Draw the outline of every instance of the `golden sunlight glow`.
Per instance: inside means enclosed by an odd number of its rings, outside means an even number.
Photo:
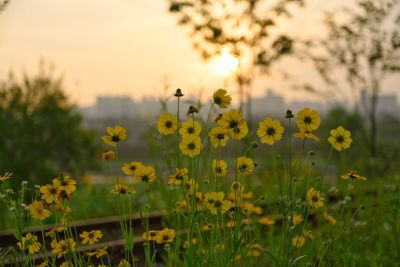
[[[223,54],[215,58],[211,63],[214,70],[218,73],[223,76],[227,76],[231,74],[237,69],[239,64],[239,60],[235,57],[232,55],[228,53],[223,53]]]

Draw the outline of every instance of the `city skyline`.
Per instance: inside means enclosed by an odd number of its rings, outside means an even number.
[[[128,96],[99,96],[94,104],[90,106],[77,108],[84,118],[94,119],[123,118],[152,119],[160,113],[161,106],[157,98],[153,97],[148,97],[138,101]],[[352,110],[352,106],[347,106],[340,102],[326,102],[307,100],[296,100],[288,101],[277,90],[269,89],[265,89],[263,96],[252,98],[252,112],[255,117],[266,116],[279,116],[285,113],[288,108],[295,112],[305,107],[309,107],[319,111],[320,114],[325,114],[334,107],[339,106],[349,111]],[[400,117],[400,104],[396,95],[392,94],[379,95],[377,115],[388,115],[396,117]],[[367,95],[363,93],[357,102],[361,110],[365,109],[364,103],[367,101]],[[170,112],[176,108],[176,103],[172,97],[166,104],[166,107]],[[193,97],[186,97],[182,104],[185,107],[192,103],[196,103],[197,99]],[[207,111],[209,109],[210,99],[202,103]],[[182,114],[186,112],[183,107],[181,110]],[[231,105],[232,109],[236,105]]]

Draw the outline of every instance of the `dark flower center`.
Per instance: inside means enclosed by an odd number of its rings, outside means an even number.
[[[122,194],[126,194],[127,192],[126,188],[120,188],[119,192]]]
[[[216,173],[221,173],[222,171],[221,167],[216,167],[215,170]]]
[[[268,127],[266,132],[268,136],[273,136],[276,132],[275,128],[272,127]]]
[[[175,177],[175,179],[179,180],[183,180],[183,175],[179,174],[178,173]]]
[[[336,138],[337,143],[341,144],[342,143],[344,142],[344,137],[342,135],[338,135]]]
[[[238,124],[239,123],[235,120],[232,120],[229,125],[230,128],[237,128]]]
[[[114,142],[119,142],[120,140],[120,139],[119,135],[113,135],[111,139],[113,143]]]
[[[223,100],[219,97],[215,97],[214,100],[214,101],[217,105],[221,103],[222,101]]]
[[[168,128],[172,128],[173,124],[171,121],[167,121],[165,124],[165,127]]]
[[[217,139],[220,140],[224,139],[225,137],[225,135],[221,133],[218,133],[216,136]]]
[[[305,124],[311,124],[312,120],[312,118],[308,116],[306,116],[303,121]]]
[[[134,171],[138,168],[134,165],[131,165],[130,168],[131,171]]]
[[[222,206],[222,202],[218,200],[214,202],[214,207],[216,208],[220,208]]]
[[[247,165],[246,164],[242,164],[239,166],[239,170],[243,171],[247,169]]]
[[[312,198],[313,203],[314,202],[318,202],[319,199],[318,198],[315,194]]]
[[[193,127],[189,127],[187,130],[187,131],[189,134],[193,134],[194,132],[195,131]]]
[[[188,149],[190,150],[194,150],[196,147],[197,146],[193,143],[189,143],[187,146]]]
[[[165,241],[169,240],[169,236],[168,235],[164,235],[163,238],[164,242]]]
[[[214,201],[214,199],[210,198],[208,201],[209,204],[212,204]]]
[[[52,188],[51,190],[50,188],[50,194],[54,195],[57,194],[57,189],[56,188]]]
[[[149,178],[148,175],[143,175],[141,178],[143,182],[149,182]]]

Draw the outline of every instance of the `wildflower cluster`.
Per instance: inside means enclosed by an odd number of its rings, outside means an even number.
[[[306,257],[303,249],[311,243],[318,247],[317,241],[324,238],[310,222],[311,217],[321,218],[331,229],[336,230],[342,217],[344,205],[340,211],[331,209],[323,189],[326,167],[322,173],[310,163],[315,152],[305,152],[306,142],[320,141],[317,132],[321,123],[321,118],[317,111],[307,107],[294,114],[291,110],[286,113],[286,122],[277,118],[266,117],[258,123],[257,129],[251,130],[241,111],[230,107],[232,99],[226,90],[220,88],[214,92],[205,123],[198,107],[192,105],[188,108],[187,117],[181,118],[180,109],[180,100],[184,95],[179,88],[175,94],[177,101],[177,114],[166,111],[159,115],[155,127],[166,150],[172,151],[161,166],[168,170],[162,170],[141,160],[130,160],[123,163],[111,174],[113,183],[109,194],[117,200],[123,241],[124,256],[118,260],[118,266],[136,265],[137,258],[135,254],[136,244],[142,242],[144,253],[144,265],[154,266],[157,254],[162,253],[167,266],[211,266],[250,265],[257,266],[257,258],[265,257],[278,266],[290,266]],[[18,199],[12,190],[6,189],[1,197],[15,213],[17,218],[25,218],[19,227],[17,248],[22,255],[23,266],[33,266],[33,254],[43,254],[44,260],[40,266],[54,266],[60,262],[59,266],[95,266],[112,266],[107,247],[102,245],[103,232],[99,229],[86,230],[78,233],[72,223],[70,201],[76,188],[76,181],[69,176],[61,174],[50,183],[33,190],[35,197],[27,206],[23,191]],[[125,128],[119,125],[106,128],[107,135],[101,137],[107,147],[101,155],[105,165],[119,158],[119,147],[128,136]],[[279,198],[273,205],[278,208],[280,215],[274,214],[254,184],[265,169],[278,184]],[[327,165],[334,150],[338,152],[349,149],[352,141],[350,132],[341,126],[331,130],[326,142],[332,145]],[[253,152],[260,142],[264,152],[279,142],[283,145],[288,142],[288,153],[284,157],[277,155],[272,162],[262,162],[261,171]],[[164,218],[162,230],[149,223],[151,204],[161,199],[168,215]],[[55,223],[53,228],[40,236],[36,233],[25,231],[31,219],[41,224],[50,217]],[[343,181],[367,180],[354,171],[339,176]],[[275,249],[273,244],[266,244],[264,237],[278,233],[282,237]],[[11,173],[6,173],[0,177],[0,187],[13,177]],[[319,251],[313,260],[323,262],[327,249]],[[138,211],[141,225],[135,225],[133,218]],[[85,253],[78,253],[80,247],[88,247]],[[51,249],[52,255],[47,257],[46,249]],[[293,119],[298,131],[293,133]],[[301,144],[301,149],[297,149],[296,138]],[[250,141],[253,135],[258,141]]]

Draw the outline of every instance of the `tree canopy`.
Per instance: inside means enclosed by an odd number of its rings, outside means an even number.
[[[18,79],[11,73],[8,78],[0,82],[0,172],[10,171],[14,173],[15,181],[28,180],[36,182],[42,179],[49,179],[60,172],[66,172],[76,175],[82,174],[85,170],[96,166],[99,153],[99,145],[91,132],[82,128],[80,115],[76,113],[75,108],[68,100],[63,90],[61,77],[54,77],[53,71],[47,70],[41,64],[40,71],[34,75],[23,74],[22,79]]]

